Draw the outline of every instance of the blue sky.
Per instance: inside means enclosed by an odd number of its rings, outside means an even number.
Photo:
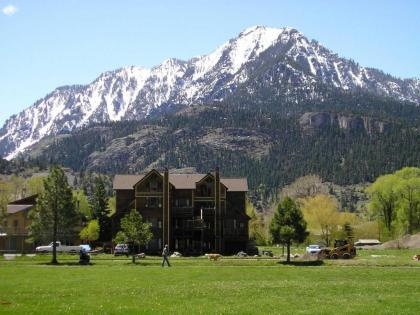
[[[246,28],[255,25],[265,25],[273,27],[293,26],[311,39],[315,39],[341,56],[351,58],[363,65],[382,69],[386,72],[401,77],[420,77],[420,1],[354,0],[350,1],[316,0],[250,1],[244,0],[212,1],[127,1],[69,0],[65,1],[35,0],[20,1],[16,0],[0,0],[0,125],[10,116],[29,106],[60,85],[85,84],[94,80],[101,72],[131,65],[151,67],[170,57],[185,59],[208,53]]]

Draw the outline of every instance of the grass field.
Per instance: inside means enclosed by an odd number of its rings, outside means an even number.
[[[220,261],[211,262],[203,258],[172,258],[172,268],[160,268],[160,258],[149,257],[134,265],[129,258],[114,259],[109,254],[93,257],[91,266],[77,266],[77,256],[60,256],[60,266],[49,266],[49,256],[21,257],[8,261],[0,256],[0,314],[56,314],[60,313],[77,314],[418,314],[420,303],[420,263],[410,260],[415,251],[410,250],[391,250],[373,251],[359,251],[358,257],[352,260],[326,261],[320,266],[290,266],[279,263],[278,259],[248,259],[224,258]]]

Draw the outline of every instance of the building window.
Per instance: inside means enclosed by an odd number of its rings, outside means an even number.
[[[244,229],[244,225],[245,226],[243,222],[240,222],[240,226],[239,224],[240,228],[240,229]]]
[[[174,202],[174,206],[177,207],[181,208],[190,207],[190,199],[175,199]]]
[[[18,220],[14,220],[13,223],[14,228],[17,228],[18,226]]]
[[[145,207],[156,208],[161,208],[162,206],[160,198],[154,197],[146,197],[145,206]]]
[[[159,249],[162,249],[162,239],[160,238],[159,237],[158,242]]]
[[[162,221],[160,220],[158,220],[157,224],[158,222],[158,228],[161,229],[162,227]]]

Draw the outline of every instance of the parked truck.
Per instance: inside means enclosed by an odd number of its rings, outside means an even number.
[[[79,253],[83,245],[72,246],[62,245],[60,241],[56,242],[56,251],[59,252],[72,253],[74,254]],[[53,242],[52,242],[48,245],[44,246],[40,246],[36,247],[36,252],[39,253],[48,253],[53,251]]]

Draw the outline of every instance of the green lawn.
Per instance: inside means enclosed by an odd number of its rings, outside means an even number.
[[[225,258],[217,262],[211,262],[203,258],[170,259],[173,267],[161,269],[159,258],[147,258],[134,265],[126,258],[115,259],[108,255],[93,257],[91,266],[77,266],[77,256],[60,256],[61,266],[51,266],[47,264],[49,256],[20,257],[8,262],[0,256],[0,314],[56,314],[60,313],[77,314],[418,314],[420,299],[420,263],[409,260],[415,251],[402,250],[386,251],[360,251],[359,256],[353,260],[325,261],[321,266],[287,266],[279,263],[277,259],[234,259]]]

